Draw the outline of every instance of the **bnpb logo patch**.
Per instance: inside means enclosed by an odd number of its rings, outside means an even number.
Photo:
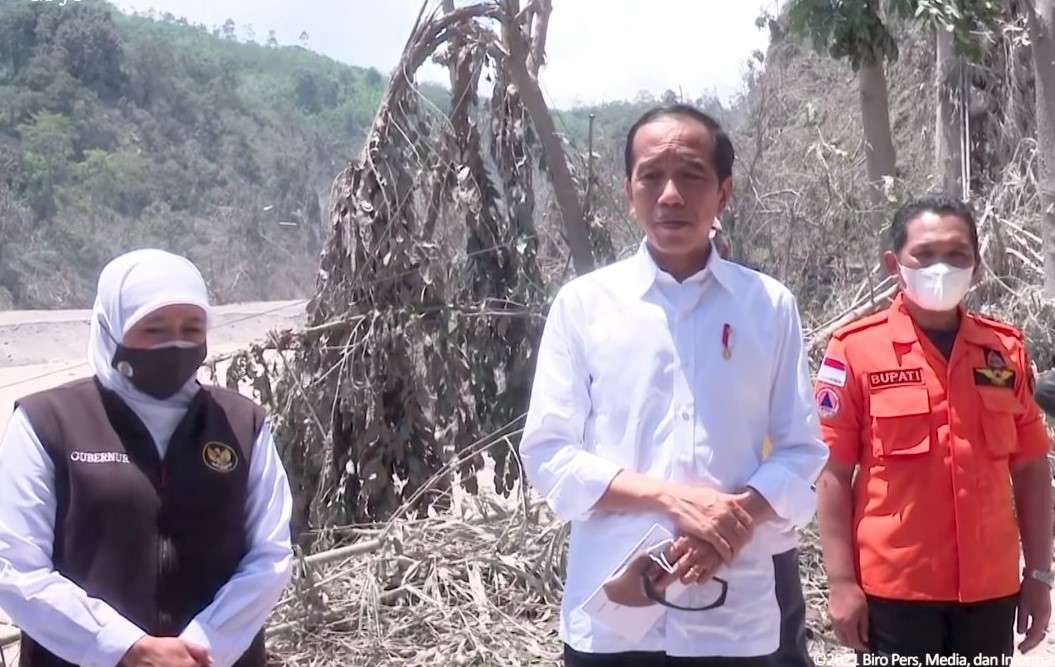
[[[816,394],[816,400],[818,412],[822,418],[829,419],[833,418],[839,414],[841,403],[838,394],[835,390],[827,387],[822,387]]]

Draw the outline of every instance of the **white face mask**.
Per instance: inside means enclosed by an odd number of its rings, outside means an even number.
[[[956,268],[944,263],[937,263],[920,269],[913,269],[899,265],[900,272],[905,284],[906,297],[925,310],[939,312],[954,310],[965,297],[970,288],[973,275],[973,268]]]

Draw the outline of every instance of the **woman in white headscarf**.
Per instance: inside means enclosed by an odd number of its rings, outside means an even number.
[[[195,374],[205,357],[210,311],[205,284],[192,262],[159,250],[140,250],[116,258],[102,270],[90,326],[88,359],[93,376],[18,400],[0,450],[0,606],[23,631],[21,666],[34,667],[60,665],[185,667],[215,665],[264,666],[266,659],[261,628],[289,579],[291,565],[289,485],[261,408],[230,390],[199,385]]]

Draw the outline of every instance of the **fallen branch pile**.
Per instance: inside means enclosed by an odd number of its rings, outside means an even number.
[[[529,503],[520,493],[506,500],[495,495],[459,496],[450,510],[421,519],[398,518],[381,525],[354,528],[371,551],[316,565],[302,559],[294,584],[277,609],[268,632],[271,653],[285,665],[343,664],[350,665],[466,665],[511,666],[559,664],[560,643],[555,630],[561,594],[566,533],[540,502]]]

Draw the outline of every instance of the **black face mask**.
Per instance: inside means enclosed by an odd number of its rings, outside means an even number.
[[[177,393],[195,374],[203,362],[207,354],[207,347],[205,343],[198,345],[185,343],[180,345],[171,345],[149,349],[129,348],[119,343],[111,365],[140,391],[159,400],[167,399]]]

